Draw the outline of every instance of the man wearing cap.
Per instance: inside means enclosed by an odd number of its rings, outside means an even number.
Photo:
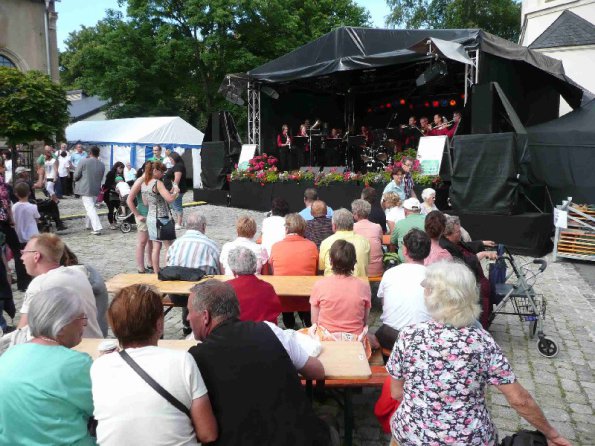
[[[396,223],[394,230],[391,236],[391,243],[396,246],[398,246],[398,252],[401,263],[406,261],[402,251],[403,238],[411,229],[415,228],[424,231],[425,221],[425,216],[420,214],[421,208],[420,201],[416,198],[409,198],[404,201],[403,205],[405,216],[405,218]]]

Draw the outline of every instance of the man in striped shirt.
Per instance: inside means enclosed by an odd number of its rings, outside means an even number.
[[[187,230],[184,235],[176,239],[168,251],[167,256],[167,266],[179,266],[199,269],[203,271],[208,275],[217,275],[221,274],[221,266],[219,262],[220,250],[216,243],[205,235],[206,229],[206,218],[198,212],[193,212],[188,215],[186,219],[186,226]],[[170,298],[176,305],[183,305],[182,321],[184,334],[189,334],[191,330],[186,317],[188,312],[186,307],[188,296],[180,295],[171,295]]]

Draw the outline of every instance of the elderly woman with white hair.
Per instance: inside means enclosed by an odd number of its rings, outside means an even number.
[[[96,445],[88,432],[87,424],[93,413],[90,373],[91,359],[88,355],[70,350],[80,343],[88,319],[83,310],[82,300],[70,289],[57,287],[48,289],[32,300],[28,315],[28,323],[33,338],[28,342],[11,347],[0,358],[0,419],[4,420],[0,429],[0,444],[47,444]]]
[[[421,212],[422,215],[426,215],[434,210],[438,210],[435,204],[436,196],[436,191],[432,188],[427,188],[422,191],[422,195]]]
[[[488,332],[473,325],[480,312],[475,276],[464,264],[457,262],[438,262],[428,267],[423,282],[425,303],[432,320],[403,328],[386,366],[391,378],[391,393],[393,398],[402,402],[391,419],[391,433],[400,446],[443,444],[472,445],[496,445],[498,440],[496,428],[492,422],[485,401],[485,385],[494,385],[506,398],[509,404],[524,418],[547,437],[548,445],[563,446],[570,445],[548,421],[535,401],[517,380],[506,357]]]

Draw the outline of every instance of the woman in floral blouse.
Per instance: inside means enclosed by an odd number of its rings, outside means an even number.
[[[495,385],[505,396],[512,408],[547,437],[548,445],[563,446],[570,445],[547,420],[539,407],[528,392],[518,383],[507,359],[489,333],[473,325],[480,312],[475,277],[468,267],[458,262],[439,262],[427,267],[426,279],[421,283],[425,290],[426,306],[433,319],[427,322],[409,326],[402,330],[386,367],[392,377],[391,392],[393,398],[402,402],[391,419],[391,432],[400,446],[419,445],[431,446],[446,445],[470,446],[475,445],[495,445],[497,441],[497,431],[491,420],[485,401],[485,388],[487,384]]]

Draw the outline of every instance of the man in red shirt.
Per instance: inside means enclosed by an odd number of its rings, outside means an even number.
[[[246,321],[262,322],[267,321],[277,325],[277,320],[281,310],[281,303],[272,285],[260,279],[255,275],[257,268],[257,261],[256,256],[253,251],[245,247],[240,246],[235,248],[230,251],[228,259],[229,265],[234,275],[234,279],[227,281],[234,289],[238,299],[240,307],[240,313],[239,320]]]

